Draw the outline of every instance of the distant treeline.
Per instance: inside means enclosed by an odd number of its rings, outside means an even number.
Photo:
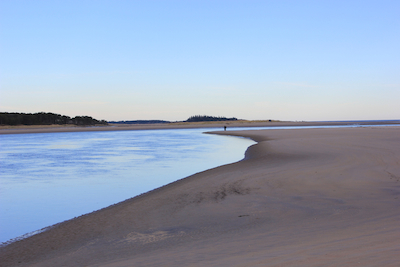
[[[191,116],[190,118],[185,121],[188,122],[193,122],[210,121],[235,121],[239,119],[235,118],[230,118],[222,117],[206,116],[194,115],[196,116]]]
[[[133,120],[131,121],[109,121],[109,123],[116,124],[148,124],[165,123],[170,123],[169,121],[159,120]]]
[[[93,125],[99,125],[97,124],[107,125],[108,123],[104,120],[100,121],[88,116],[77,116],[73,118],[68,116],[50,113],[39,112],[41,113],[0,113],[0,125],[49,125],[56,124],[61,125],[66,124],[70,124],[82,126]]]
[[[239,119],[235,118],[232,118],[220,117],[195,115],[190,117],[185,121],[183,122],[193,122],[212,121],[235,121]],[[130,121],[109,121],[109,123],[114,124],[148,124],[167,123],[171,123],[170,121],[160,120],[132,120]]]

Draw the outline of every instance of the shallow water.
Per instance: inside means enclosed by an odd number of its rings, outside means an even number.
[[[52,133],[8,135],[0,135],[0,243],[27,233],[116,203],[190,175],[210,168],[241,160],[247,147],[254,143],[250,139],[202,134],[202,132],[214,129],[181,129],[177,130],[154,130],[98,132]]]

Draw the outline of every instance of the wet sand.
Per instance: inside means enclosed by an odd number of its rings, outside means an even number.
[[[50,230],[0,248],[0,266],[398,266],[400,257],[400,126],[382,127],[241,131],[212,133],[247,137],[259,142],[247,149],[245,160],[201,172],[147,193],[95,212],[53,226]]]

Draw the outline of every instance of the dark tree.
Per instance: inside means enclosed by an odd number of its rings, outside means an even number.
[[[196,115],[191,117],[185,121],[188,122],[194,122],[211,121],[235,121],[238,119],[236,118],[232,118],[220,117],[208,116],[202,115],[204,116]]]
[[[35,114],[27,113],[0,113],[0,125],[50,125],[55,124],[59,125],[68,124],[83,125],[81,126],[91,125],[95,125],[100,124],[105,125],[109,124],[105,120],[99,121],[91,117],[85,116],[78,116],[72,119],[68,116],[51,113],[39,112],[41,113],[33,113]]]

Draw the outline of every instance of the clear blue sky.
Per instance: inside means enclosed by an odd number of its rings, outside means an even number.
[[[207,115],[233,117],[248,119],[315,120],[400,119],[400,1],[338,1],[250,1],[189,0],[185,1],[83,1],[21,1],[1,0],[0,5],[0,112],[52,112],[71,116],[88,115],[98,119],[115,120],[155,119],[184,120],[193,115]]]

